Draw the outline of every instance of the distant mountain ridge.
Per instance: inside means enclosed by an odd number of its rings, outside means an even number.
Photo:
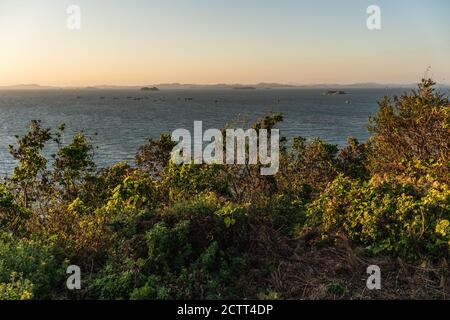
[[[403,84],[385,84],[368,82],[366,83],[340,84],[333,84],[327,83],[302,85],[274,83],[266,83],[262,82],[257,84],[222,84],[224,83],[206,85],[202,84],[165,83],[142,86],[101,85],[95,86],[48,86],[36,84],[23,84],[7,86],[0,86],[0,90],[86,90],[140,90],[144,87],[153,88],[157,88],[163,90],[186,89],[239,89],[252,88],[260,90],[275,89],[331,89],[335,90],[344,89],[355,89],[398,88],[412,88],[417,86],[417,83]],[[450,89],[450,84],[438,84],[437,87],[443,89]]]
[[[8,89],[15,90],[13,89],[20,90],[46,90],[59,89],[59,87],[55,86],[44,86],[36,84],[21,84],[17,85],[5,86],[0,86],[0,89]]]

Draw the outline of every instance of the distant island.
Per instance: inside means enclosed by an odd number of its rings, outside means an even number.
[[[251,86],[237,86],[232,88],[234,90],[256,90],[256,88]]]
[[[330,90],[326,92],[322,95],[346,95],[347,93],[341,90]]]
[[[143,91],[160,91],[159,88],[155,87],[144,87],[139,90]]]

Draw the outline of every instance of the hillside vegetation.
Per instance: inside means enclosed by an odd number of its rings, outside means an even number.
[[[450,107],[448,98],[436,92],[432,80],[423,80],[416,91],[380,101],[378,114],[369,121],[370,139],[363,143],[349,137],[347,147],[341,149],[320,139],[308,141],[298,136],[289,146],[283,141],[279,172],[274,176],[261,176],[259,165],[239,166],[173,164],[169,158],[174,144],[166,134],[137,150],[135,167],[121,162],[107,168],[97,168],[93,160],[94,148],[88,138],[80,133],[68,144],[62,144],[63,125],[54,132],[43,127],[39,121],[31,122],[29,130],[9,151],[18,164],[12,175],[0,184],[0,299],[220,299],[243,298],[267,299],[412,298],[450,299],[449,249],[450,245],[450,189],[449,185]],[[380,266],[382,273],[382,291],[366,290],[366,267],[373,264]],[[70,265],[79,265],[82,273],[82,290],[68,290],[66,268]],[[282,119],[281,114],[269,114],[255,124],[255,128],[275,128]],[[58,144],[57,153],[49,161],[42,152],[48,143]]]

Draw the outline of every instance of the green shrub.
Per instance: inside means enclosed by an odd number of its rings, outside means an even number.
[[[60,147],[55,157],[53,174],[53,178],[62,188],[62,195],[70,201],[79,196],[82,192],[83,186],[86,180],[95,173],[95,164],[93,160],[93,146],[85,135],[78,132],[67,146],[60,146]]]
[[[20,275],[18,275],[14,272],[12,272],[10,278],[9,282],[5,283],[0,283],[0,300],[29,300],[33,298],[33,284],[29,280],[25,279]]]
[[[15,197],[12,192],[10,192],[4,184],[0,184],[0,228],[5,228],[15,232],[22,231],[25,221],[30,217],[30,212],[18,204]]]
[[[162,300],[170,298],[170,289],[164,286],[164,283],[162,283],[161,279],[154,275],[150,275],[147,279],[145,285],[141,287],[134,289],[131,294],[130,297],[131,300]]]
[[[23,279],[28,279],[33,285],[32,293],[35,298],[49,298],[64,287],[65,268],[63,264],[58,262],[52,253],[52,247],[32,240],[18,239],[10,234],[2,233],[0,236],[0,283],[9,283],[11,274],[23,275]]]
[[[302,228],[306,219],[306,206],[309,196],[309,191],[306,185],[304,192],[287,192],[276,195],[268,199],[268,200],[262,207],[257,209],[258,211],[267,212],[270,219],[275,229],[283,231],[284,234],[290,235],[294,232]]]
[[[371,119],[369,129],[374,134],[369,141],[369,154],[367,164],[372,174],[385,175],[412,175],[421,176],[429,174],[439,181],[449,183],[450,171],[449,159],[450,149],[450,104],[449,99],[435,90],[435,82],[423,79],[417,91],[414,90],[410,93],[406,93],[400,97],[386,98],[381,101],[379,111],[375,117]]]
[[[306,185],[310,187],[312,192],[317,193],[324,189],[326,185],[336,177],[338,168],[337,155],[339,151],[337,145],[327,143],[319,139],[315,139],[308,142],[303,137],[295,137],[293,143],[287,156],[286,162],[282,171],[286,185],[282,190],[290,190],[294,187],[302,187]]]
[[[448,255],[450,237],[443,227],[450,218],[450,191],[448,185],[435,182],[420,188],[417,183],[403,182],[392,180],[376,184],[373,180],[364,183],[340,175],[308,209],[309,224],[319,226],[325,234],[333,234],[340,233],[353,240],[367,245],[373,253],[390,252],[402,254],[411,257],[415,257],[419,254],[430,254],[436,256]]]
[[[144,262],[143,260],[134,260],[127,258],[120,260],[114,257],[101,270],[88,280],[88,292],[89,296],[95,299],[110,300],[121,300],[130,299],[130,295],[136,287],[142,286],[145,281],[145,276],[142,272],[142,269]]]
[[[138,170],[135,170],[128,173],[128,174],[111,192],[111,196],[106,205],[105,208],[108,212],[114,211],[119,212],[123,210],[131,209],[142,214],[149,210],[154,209],[158,203],[158,191],[156,183],[149,175]]]
[[[216,164],[208,165],[196,165],[192,162],[189,164],[176,165],[172,162],[170,162],[166,169],[163,179],[164,186],[168,189],[169,199],[173,199],[188,198],[206,192],[215,192],[220,195],[230,195],[230,184],[229,177],[224,167]]]
[[[244,209],[233,205],[211,193],[199,195],[189,200],[181,200],[166,208],[159,208],[151,219],[155,221],[142,236],[148,251],[136,260],[128,258],[130,254],[122,251],[116,252],[116,256],[109,261],[101,271],[89,281],[89,295],[95,298],[106,299],[166,299],[183,298],[187,299],[212,298],[223,298],[236,292],[235,281],[246,266],[245,258],[240,249],[245,248],[247,241],[240,233],[245,226]],[[129,247],[137,255],[138,248]],[[122,260],[121,254],[127,254]],[[139,233],[135,237],[142,237]]]

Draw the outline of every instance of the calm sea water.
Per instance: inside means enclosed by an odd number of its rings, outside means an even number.
[[[250,121],[254,120],[270,111],[282,112],[285,120],[280,126],[283,135],[288,137],[301,136],[308,138],[318,137],[342,146],[348,136],[353,136],[362,141],[368,138],[367,123],[369,115],[374,115],[378,108],[377,102],[385,95],[401,94],[405,89],[347,89],[348,95],[332,96],[321,95],[325,90],[297,89],[272,90],[171,90],[155,92],[145,92],[137,90],[65,90],[43,91],[0,91],[0,171],[2,175],[10,173],[14,163],[8,151],[8,145],[16,143],[15,135],[21,135],[26,132],[29,121],[33,119],[41,119],[44,126],[56,129],[59,124],[64,122],[67,128],[64,141],[68,142],[74,132],[83,131],[91,137],[96,148],[95,159],[100,167],[124,160],[132,161],[138,147],[146,142],[149,137],[157,137],[162,133],[169,133],[176,128],[184,128],[192,130],[194,120],[202,120],[204,128],[222,128],[226,123],[230,123],[243,116]],[[51,155],[52,146],[46,152]]]

